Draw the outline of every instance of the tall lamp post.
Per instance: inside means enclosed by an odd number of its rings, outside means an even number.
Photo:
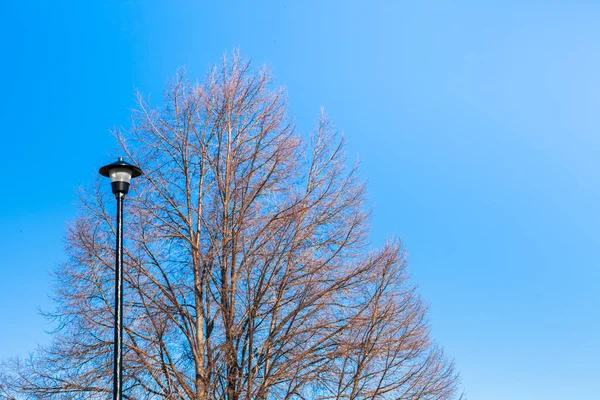
[[[119,158],[117,162],[103,166],[99,171],[102,176],[109,177],[111,181],[112,191],[115,195],[117,202],[116,241],[115,278],[115,302],[114,343],[113,374],[113,400],[122,400],[122,395],[123,378],[122,373],[123,368],[122,364],[123,352],[123,239],[123,201],[126,194],[128,193],[131,179],[142,175],[141,169],[124,161],[123,158]]]

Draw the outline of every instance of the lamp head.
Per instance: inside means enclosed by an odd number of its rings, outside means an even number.
[[[109,177],[111,181],[112,191],[115,194],[128,194],[131,179],[142,175],[142,172],[140,168],[124,161],[122,157],[115,162],[104,166],[100,168],[99,173],[105,177]]]

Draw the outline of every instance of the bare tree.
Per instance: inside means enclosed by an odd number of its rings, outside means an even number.
[[[127,203],[125,275],[125,397],[129,399],[452,399],[457,389],[457,377],[452,364],[429,339],[425,308],[406,278],[404,251],[396,239],[377,250],[370,249],[364,187],[355,168],[347,167],[341,138],[323,114],[310,138],[303,142],[288,114],[284,91],[275,90],[267,70],[256,71],[236,54],[213,70],[201,84],[189,82],[181,72],[167,89],[164,107],[153,108],[139,95],[131,129],[117,133],[124,153],[147,173],[137,181]],[[114,226],[110,198],[104,182],[81,194],[81,213],[66,235],[69,260],[56,271],[55,311],[46,315],[58,322],[53,342],[25,360],[5,362],[0,391],[8,399],[105,399],[110,392],[113,309],[112,303]]]

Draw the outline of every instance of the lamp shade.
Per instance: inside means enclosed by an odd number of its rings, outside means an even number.
[[[123,158],[119,158],[118,161],[104,166],[100,168],[99,173],[104,176],[110,178],[112,186],[113,193],[120,193],[124,194],[128,193],[130,180],[143,174],[140,168],[124,161]]]

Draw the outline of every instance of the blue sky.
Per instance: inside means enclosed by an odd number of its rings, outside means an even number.
[[[163,85],[183,65],[192,77],[201,78],[223,53],[238,48],[258,66],[266,63],[286,90],[300,130],[309,131],[322,105],[349,140],[348,154],[361,160],[373,208],[373,242],[378,245],[391,235],[401,236],[408,251],[412,279],[429,305],[433,336],[455,360],[470,400],[573,400],[597,398],[600,387],[599,373],[600,301],[600,178],[600,5],[593,2],[336,1],[234,2],[171,1],[35,2],[4,0],[0,5],[1,80],[0,115],[2,121],[0,155],[8,173],[0,189],[0,355],[27,354],[46,341],[49,325],[37,314],[36,307],[51,308],[49,271],[64,258],[62,239],[66,222],[76,216],[76,188],[93,183],[99,166],[111,161],[117,146],[108,129],[127,125],[136,87],[159,102]]]

